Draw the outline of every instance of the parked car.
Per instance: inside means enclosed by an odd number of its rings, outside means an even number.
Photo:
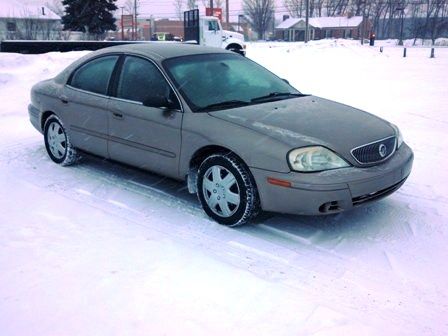
[[[170,33],[162,32],[158,32],[153,34],[152,33],[151,41],[175,41],[180,42],[181,40],[181,38]]]
[[[313,215],[338,213],[387,196],[399,188],[410,174],[414,154],[402,139],[399,129],[391,123],[357,109],[315,96],[303,94],[283,80],[251,60],[221,49],[179,44],[136,44],[112,47],[93,52],[75,62],[54,78],[38,83],[32,88],[29,112],[31,122],[43,135],[48,156],[56,163],[67,166],[76,162],[80,152],[87,152],[176,179],[187,181],[189,191],[197,194],[204,211],[219,223],[232,226],[243,224],[251,220],[262,210],[285,213]]]

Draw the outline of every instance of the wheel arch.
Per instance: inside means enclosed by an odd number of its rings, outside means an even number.
[[[223,146],[217,145],[207,145],[196,150],[192,156],[189,162],[189,168],[187,178],[188,189],[190,193],[196,193],[197,183],[197,175],[200,164],[209,156],[215,154],[231,154],[235,156],[248,170],[250,172],[249,168],[246,162],[242,158],[241,156],[236,153],[232,150]]]
[[[244,48],[239,44],[234,42],[230,43],[226,48],[226,50],[230,50],[235,49],[240,50]]]
[[[44,131],[44,128],[45,124],[49,117],[53,116],[51,115],[55,115],[57,114],[52,111],[46,111],[42,113],[41,118],[40,124],[42,132]]]

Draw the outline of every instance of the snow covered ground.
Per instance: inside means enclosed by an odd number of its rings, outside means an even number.
[[[448,335],[448,151],[448,49],[436,49],[436,59],[429,59],[429,49],[409,49],[407,58],[401,58],[401,49],[386,45],[384,52],[349,41],[323,41],[308,44],[256,43],[249,45],[248,56],[288,80],[301,91],[340,101],[364,109],[398,124],[415,153],[414,169],[406,184],[390,198],[350,212],[328,217],[305,217],[268,214],[252,225],[233,230],[216,224],[203,214],[195,197],[188,194],[183,184],[114,163],[88,158],[75,167],[65,168],[53,164],[46,155],[42,136],[28,123],[27,108],[30,87],[37,81],[51,77],[85,52],[37,55],[0,54],[0,299],[0,335],[354,335]]]

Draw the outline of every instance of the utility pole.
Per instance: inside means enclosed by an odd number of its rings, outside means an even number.
[[[213,11],[214,13],[213,6],[213,0],[210,0],[210,4],[211,16],[214,16],[214,14]]]
[[[230,29],[229,14],[229,0],[226,0],[226,22],[227,26],[226,29]]]
[[[366,5],[366,1],[364,1],[362,2],[363,6],[363,11],[361,27],[361,45],[364,45],[364,39],[366,32],[366,25],[367,21],[365,17]]]
[[[121,40],[124,40],[124,29],[123,14],[124,7],[123,6],[119,7],[121,8],[121,21],[120,19],[121,23]]]
[[[134,36],[134,40],[137,40],[138,34],[138,29],[137,14],[138,16],[137,11],[137,1],[139,0],[134,0],[134,18],[135,26],[134,30],[135,34]]]
[[[309,39],[309,0],[306,0],[306,4],[305,9],[306,13],[305,28],[305,43],[307,43]]]

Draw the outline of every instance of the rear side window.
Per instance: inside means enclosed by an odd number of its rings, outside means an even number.
[[[70,81],[70,85],[76,88],[100,94],[107,94],[108,86],[113,70],[118,59],[118,56],[106,56],[104,57],[98,58],[83,65],[75,71]]]
[[[154,96],[165,97],[170,97],[171,93],[171,88],[164,77],[156,66],[150,62],[139,57],[127,56],[123,65],[121,74],[117,90],[117,97],[120,98],[143,103],[149,98]]]

